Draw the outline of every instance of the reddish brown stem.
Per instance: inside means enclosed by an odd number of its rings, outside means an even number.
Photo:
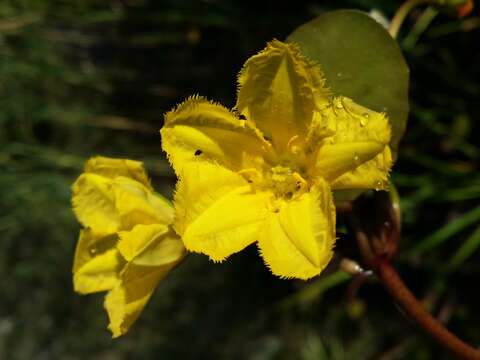
[[[352,203],[350,202],[341,202],[343,203],[336,204],[336,209],[337,213],[342,214],[350,214],[352,211]]]
[[[480,360],[480,350],[474,348],[464,342],[446,329],[443,324],[434,318],[430,314],[416,298],[407,287],[389,261],[385,260],[381,260],[375,270],[379,278],[390,294],[394,299],[411,318],[425,331],[433,338],[459,358],[469,360]]]

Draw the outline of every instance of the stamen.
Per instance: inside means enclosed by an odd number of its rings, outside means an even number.
[[[274,213],[278,213],[280,211],[280,207],[279,203],[275,198],[271,198],[267,203],[267,210]]]
[[[248,182],[252,182],[261,178],[262,176],[261,172],[257,169],[255,168],[246,168],[248,169],[243,169],[239,171],[238,170],[238,174],[242,175]]]
[[[300,187],[300,189],[305,189],[308,185],[308,183],[298,172],[294,172],[292,175],[294,179],[295,179],[297,183]]]
[[[291,137],[287,144],[287,149],[294,154],[298,154],[301,150],[297,143],[298,143],[299,137],[298,135],[295,135]]]

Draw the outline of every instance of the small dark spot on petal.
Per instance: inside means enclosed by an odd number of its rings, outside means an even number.
[[[241,114],[238,115],[239,119],[243,120],[247,120],[246,119],[245,115]]]
[[[202,151],[198,149],[197,149],[194,154],[196,156],[198,156],[202,154]]]
[[[247,180],[248,183],[252,183],[253,181],[250,179]]]

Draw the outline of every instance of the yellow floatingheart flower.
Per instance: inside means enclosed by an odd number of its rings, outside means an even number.
[[[331,190],[348,189],[385,189],[392,160],[389,145],[391,130],[386,116],[358,105],[346,97],[332,97],[326,87],[320,67],[302,56],[297,46],[274,40],[261,52],[247,60],[238,77],[238,100],[233,111],[198,96],[191,97],[167,114],[161,131],[162,145],[179,179],[174,200],[176,215],[174,226],[188,250],[206,254],[214,261],[221,261],[256,241],[264,261],[274,274],[281,277],[307,279],[319,274],[331,260],[335,240],[335,209]]]
[[[108,291],[104,304],[110,319],[109,327],[114,337],[124,334],[138,317],[158,284],[183,258],[186,252],[181,240],[170,227],[174,217],[174,207],[166,200],[154,192],[141,162],[131,160],[97,157],[86,161],[85,172],[79,176],[72,188],[72,201],[75,214],[83,226],[76,249],[73,268],[74,291],[85,294],[103,291]]]

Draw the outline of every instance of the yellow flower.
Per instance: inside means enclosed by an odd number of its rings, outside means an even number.
[[[85,228],[81,230],[75,254],[73,270],[73,279],[75,291],[84,294],[104,291],[108,291],[104,304],[110,319],[109,327],[114,337],[124,334],[138,317],[159,282],[163,278],[181,261],[185,254],[185,249],[181,241],[170,226],[173,220],[174,211],[169,202],[154,193],[141,162],[129,160],[97,157],[87,161],[84,173],[77,179],[72,188],[73,209],[78,219]]]
[[[390,127],[385,115],[369,110],[344,97],[332,97],[327,88],[320,68],[302,56],[296,46],[274,40],[260,53],[248,59],[238,77],[238,98],[234,111],[200,97],[193,96],[165,115],[165,122],[161,131],[163,147],[179,179],[174,200],[176,215],[174,226],[188,250],[206,254],[214,261],[221,261],[256,241],[264,261],[274,274],[282,277],[307,279],[319,274],[331,259],[335,242],[335,208],[332,197],[332,190],[345,189],[385,189],[389,170],[392,164],[390,149]]]

